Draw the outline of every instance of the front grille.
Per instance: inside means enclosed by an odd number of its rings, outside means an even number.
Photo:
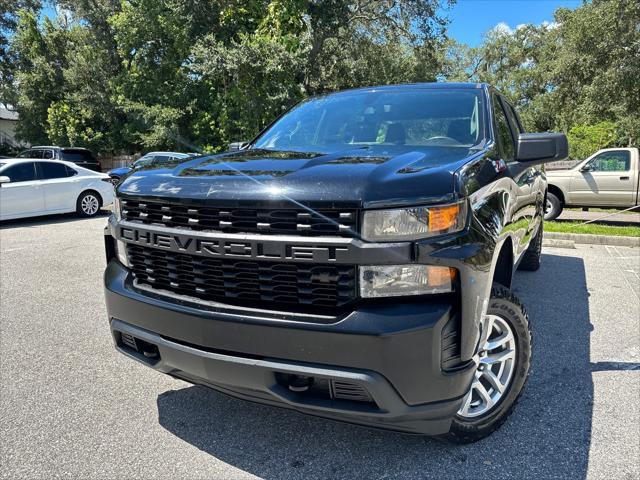
[[[334,311],[352,302],[356,295],[356,268],[352,265],[303,264],[207,258],[200,256],[174,253],[159,249],[128,244],[127,251],[134,278],[140,284],[203,300],[241,305],[246,307],[276,309],[283,307],[292,310],[315,312],[319,309]]]
[[[357,209],[307,210],[300,208],[229,208],[174,204],[156,201],[139,201],[127,199],[122,201],[122,215],[125,220],[148,224],[184,228],[199,231],[215,231],[229,233],[248,233],[316,236],[323,235],[354,236],[357,229]]]

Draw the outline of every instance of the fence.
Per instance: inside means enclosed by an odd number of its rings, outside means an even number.
[[[574,166],[582,160],[567,160],[565,161],[561,161],[549,163],[545,165],[546,170],[559,170],[568,169]]]
[[[139,155],[119,155],[121,156],[101,157],[99,159],[103,171],[105,172],[112,169],[117,168],[125,167],[129,165],[138,158],[141,156]]]

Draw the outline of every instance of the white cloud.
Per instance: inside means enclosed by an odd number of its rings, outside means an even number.
[[[509,35],[513,34],[513,30],[507,23],[503,22],[499,22],[498,24],[493,27],[490,31],[490,32],[494,32],[498,34]]]
[[[559,23],[554,21],[552,22],[547,21],[543,21],[541,24],[542,27],[546,27],[548,29],[554,29],[559,27]]]

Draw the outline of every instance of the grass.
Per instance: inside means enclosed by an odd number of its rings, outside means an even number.
[[[637,215],[640,213],[640,209],[630,210],[625,211],[616,209],[596,208],[589,208],[588,212],[607,213],[614,213],[629,214],[633,214]],[[582,211],[582,208],[575,208],[571,207],[569,208],[565,208],[565,210],[574,211]]]
[[[561,222],[547,221],[544,226],[546,232],[572,233],[581,234],[609,235],[616,236],[640,237],[640,226],[616,226],[604,225],[593,223],[584,225],[579,222]]]

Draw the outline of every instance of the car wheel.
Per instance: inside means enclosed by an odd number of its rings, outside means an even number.
[[[101,204],[101,200],[98,194],[92,191],[88,191],[81,194],[79,198],[78,197],[76,212],[82,217],[90,217],[94,216],[99,212]]]
[[[561,213],[563,209],[563,204],[561,200],[557,196],[552,193],[548,192],[546,200],[545,207],[544,219],[549,221],[557,218]]]
[[[452,422],[448,438],[458,443],[470,443],[484,438],[499,428],[506,420],[511,413],[525,386],[529,372],[531,356],[531,335],[527,313],[520,301],[511,291],[504,287],[497,285],[493,287],[487,313],[481,324],[481,333],[477,352],[474,357],[477,367],[471,386]]]
[[[543,232],[544,222],[541,221],[538,231],[533,239],[532,239],[528,248],[525,252],[519,266],[519,270],[530,271],[536,271],[540,268],[541,249],[542,251]]]

